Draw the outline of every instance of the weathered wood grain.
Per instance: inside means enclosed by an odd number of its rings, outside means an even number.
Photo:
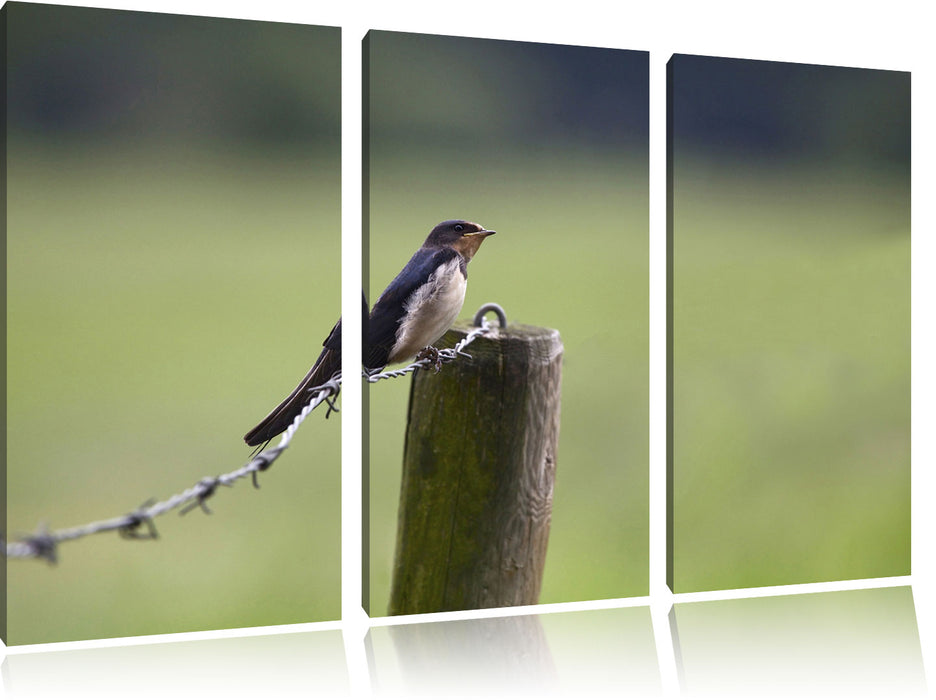
[[[440,373],[420,370],[412,379],[390,609],[391,615],[531,604],[538,602],[549,533],[559,429],[562,346],[558,331],[530,326],[512,325],[475,341],[467,348],[471,356],[445,366]],[[466,326],[450,330],[439,346],[452,346],[467,333]]]

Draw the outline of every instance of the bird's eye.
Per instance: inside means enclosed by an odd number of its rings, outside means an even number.
[[[461,232],[464,230],[464,226],[460,224],[456,224],[453,229],[457,232]]]

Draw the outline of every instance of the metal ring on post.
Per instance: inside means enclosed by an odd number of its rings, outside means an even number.
[[[501,330],[507,328],[507,321],[504,309],[499,305],[495,303],[487,303],[482,305],[476,313],[473,320],[473,325],[477,327],[481,327],[484,316],[488,313],[492,311],[496,313]]]

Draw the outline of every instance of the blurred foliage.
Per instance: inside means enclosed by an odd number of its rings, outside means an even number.
[[[13,135],[31,135],[60,146],[156,139],[241,151],[273,152],[278,148],[300,158],[316,148],[332,149],[340,130],[340,54],[338,30],[320,27],[139,12],[9,3],[8,109],[9,127]]]
[[[907,74],[688,57],[688,70],[676,58],[673,211],[674,483],[675,583],[680,592],[908,574],[910,551],[910,271],[909,164],[891,145],[902,142],[909,117],[909,83]],[[751,151],[749,131],[731,129],[757,110],[775,80],[774,101],[789,100],[792,85],[802,104],[772,114],[779,135],[795,132],[804,149],[789,145],[782,135]],[[721,100],[732,75],[760,75],[761,93]],[[863,119],[869,140],[845,149],[827,134]],[[718,147],[690,139],[695,126],[709,118],[721,126]],[[861,111],[871,94],[891,94],[886,111],[843,118]]]
[[[250,456],[240,437],[285,395],[304,374],[339,312],[340,198],[338,30],[13,3],[9,13],[11,137],[8,144],[7,293],[7,532],[14,537],[43,524],[54,530],[129,512],[152,496],[163,500],[205,477],[234,470]],[[338,618],[340,611],[339,551],[340,423],[312,415],[285,458],[261,477],[259,492],[245,479],[208,502],[213,513],[167,514],[155,522],[160,539],[138,542],[103,534],[62,545],[59,565],[15,560],[8,564],[9,643],[15,644],[290,623]]]
[[[803,160],[836,164],[847,168],[889,168],[893,177],[909,177],[910,147],[910,74],[891,71],[679,55],[671,59],[670,68],[679,88],[672,91],[673,133],[674,149],[683,153],[691,152],[717,160],[766,160],[777,166]]]
[[[580,150],[587,148],[601,152],[646,149],[649,130],[648,111],[648,61],[645,53],[597,48],[373,31],[366,38],[371,59],[366,68],[372,110],[369,116],[370,146],[377,157],[387,153],[425,152],[427,148],[456,146],[465,170],[484,166],[473,158],[494,156],[503,148],[545,155],[568,144]]]
[[[369,237],[370,298],[375,298],[417,249],[433,225],[446,218],[468,218],[496,230],[471,262],[464,318],[485,302],[494,301],[504,306],[509,320],[559,329],[564,345],[561,426],[552,524],[541,603],[647,594],[648,584],[648,254],[647,55],[634,52],[370,32]],[[370,609],[372,615],[385,615],[389,595],[409,379],[397,379],[370,386]]]

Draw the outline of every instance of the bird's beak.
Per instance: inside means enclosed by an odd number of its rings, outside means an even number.
[[[463,233],[461,238],[454,242],[453,246],[465,259],[470,261],[481,245],[486,237],[496,232],[492,230],[483,229],[479,231]]]

